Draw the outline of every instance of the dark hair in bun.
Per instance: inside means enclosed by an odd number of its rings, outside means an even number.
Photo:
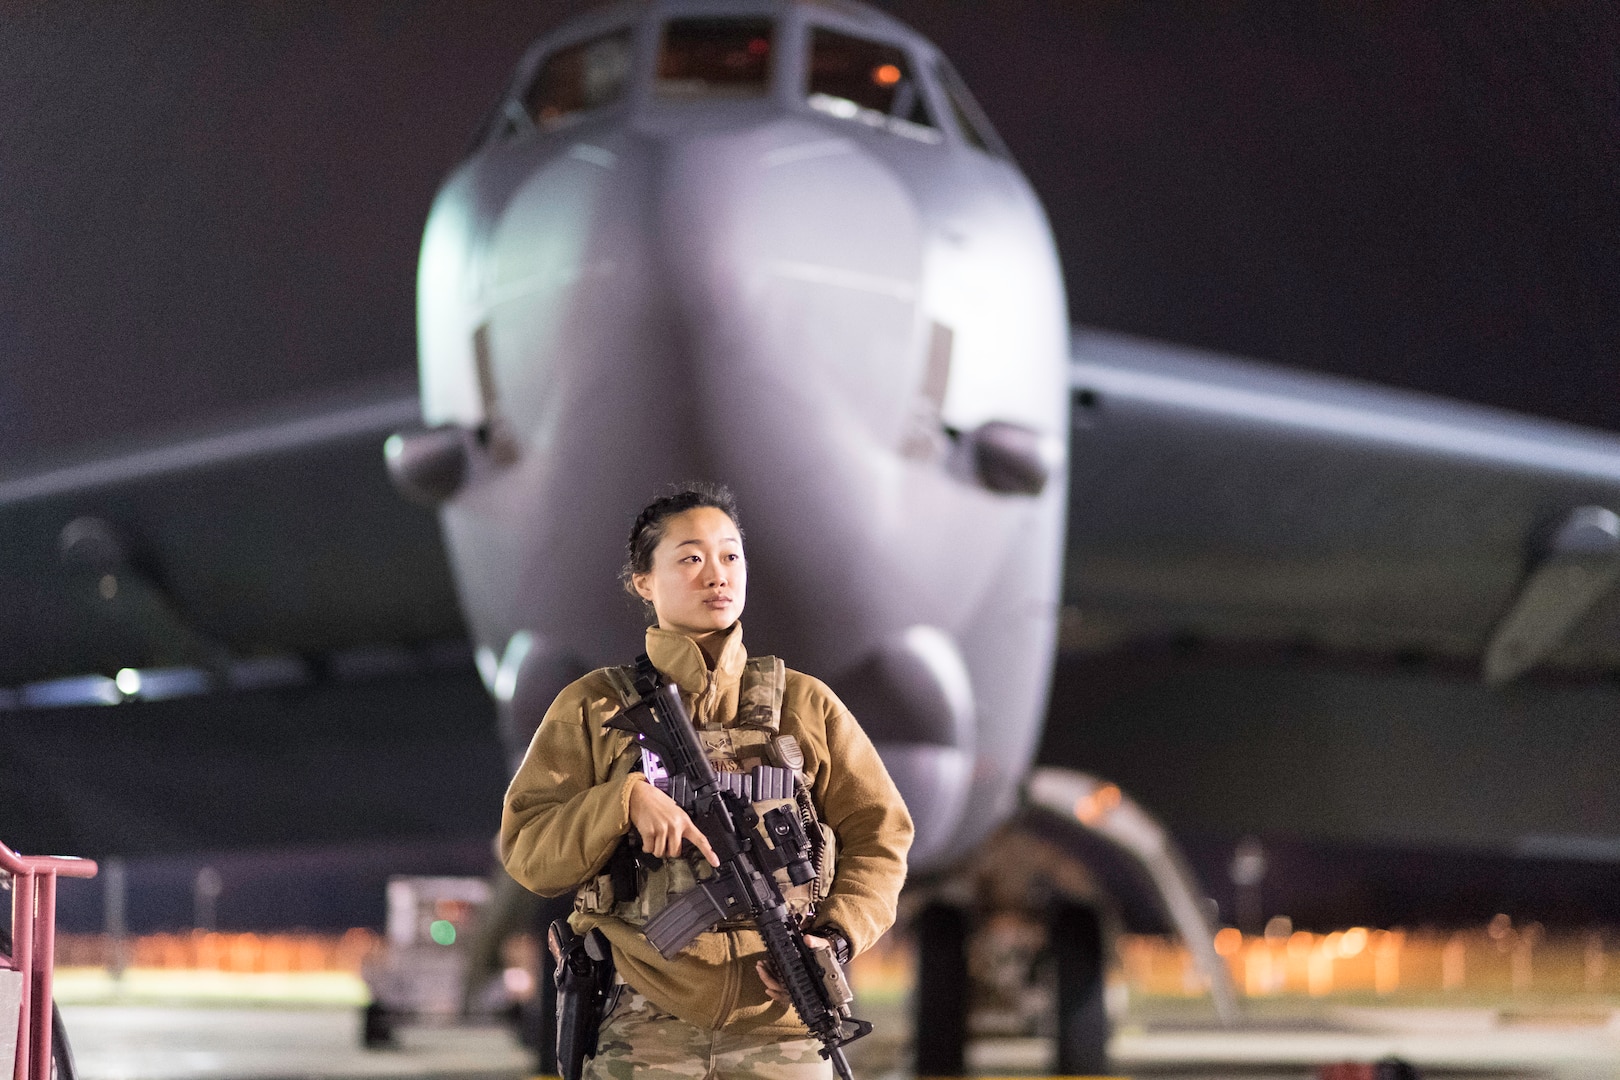
[[[672,517],[693,509],[706,507],[718,509],[727,515],[742,535],[742,528],[734,496],[724,485],[705,483],[692,483],[652,501],[636,517],[627,542],[627,560],[621,574],[624,588],[635,596],[631,575],[646,573],[652,569],[653,553],[665,535],[667,521]]]

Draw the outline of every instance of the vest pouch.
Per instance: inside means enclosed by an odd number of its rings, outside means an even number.
[[[608,915],[613,913],[615,903],[611,875],[603,873],[589,879],[576,893],[573,906],[574,911],[585,914]]]
[[[687,891],[696,885],[699,879],[687,858],[664,859],[662,865],[646,872],[641,881],[640,894],[635,900],[615,905],[612,914],[623,921],[638,927],[660,912],[674,897]]]

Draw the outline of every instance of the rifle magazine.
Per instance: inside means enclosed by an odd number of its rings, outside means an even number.
[[[700,884],[678,896],[643,926],[643,934],[665,960],[671,959],[702,933],[712,928],[722,920],[738,912],[741,907],[739,892],[733,887],[728,875],[721,875]]]

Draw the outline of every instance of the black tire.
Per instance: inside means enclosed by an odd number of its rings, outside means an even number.
[[[52,1065],[51,1074],[52,1080],[74,1080],[76,1075],[71,1050],[59,1010],[53,1001],[52,1008]],[[8,968],[11,964],[12,946],[9,928],[0,927],[0,957]]]
[[[1088,905],[1064,903],[1058,905],[1051,914],[1049,944],[1057,966],[1057,1017],[1058,1027],[1056,1073],[1060,1075],[1101,1075],[1111,1071],[1106,1049],[1111,1029],[1105,998],[1106,967],[1103,923],[1096,909]]]
[[[380,1002],[374,1001],[362,1009],[361,1039],[363,1047],[368,1050],[396,1049],[398,1045],[394,1014]]]
[[[967,1037],[969,975],[966,944],[969,927],[967,912],[949,904],[930,904],[912,923],[919,957],[912,1009],[916,1047],[914,1071],[917,1076],[966,1076],[965,1049]]]

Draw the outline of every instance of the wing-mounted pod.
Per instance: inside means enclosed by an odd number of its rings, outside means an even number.
[[[1483,674],[1488,684],[1503,685],[1526,671],[1555,651],[1582,617],[1620,580],[1620,515],[1602,506],[1581,506],[1561,518],[1532,562],[1509,608],[1494,629],[1484,655]]]
[[[1035,496],[1040,494],[1063,461],[1064,449],[1056,439],[1024,424],[994,419],[966,432],[954,432],[953,471],[991,491],[1004,494]]]
[[[453,497],[466,481],[475,435],[464,428],[456,425],[445,425],[420,431],[392,434],[384,442],[384,455],[390,477],[397,490],[409,500],[431,507],[436,507]]]
[[[1061,464],[1064,449],[1055,439],[1027,426],[1006,421],[991,421],[982,425],[966,437],[970,445],[975,472],[981,484],[993,491],[1012,494],[1037,495],[1043,491],[1052,474]]]

